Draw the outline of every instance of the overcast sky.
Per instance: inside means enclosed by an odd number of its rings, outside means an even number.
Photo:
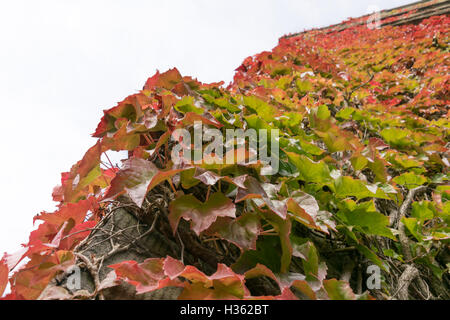
[[[60,173],[68,170],[96,142],[91,136],[104,110],[114,106],[125,97],[141,89],[147,78],[155,73],[176,66],[182,74],[197,77],[201,82],[231,81],[234,70],[246,57],[274,47],[282,35],[315,27],[326,26],[349,18],[366,14],[369,7],[377,6],[383,10],[412,2],[389,0],[370,1],[360,0],[271,0],[194,0],[188,1],[88,0],[54,0],[1,0],[0,5],[0,106],[1,110],[0,141],[0,257],[5,250],[10,253],[19,249],[21,243],[26,243],[32,227],[32,217],[42,211],[54,211],[54,205],[51,198],[52,188],[60,182]]]

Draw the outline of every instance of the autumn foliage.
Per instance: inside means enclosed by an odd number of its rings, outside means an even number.
[[[236,70],[233,82],[226,88],[222,83],[204,84],[173,69],[150,77],[141,91],[126,98],[116,106],[106,111],[93,135],[98,140],[69,171],[62,174],[61,184],[53,190],[53,199],[60,204],[54,213],[43,212],[33,218],[40,223],[20,252],[5,255],[0,263],[0,296],[9,282],[12,291],[3,299],[37,299],[53,278],[80,262],[79,247],[100,222],[123,197],[130,199],[135,206],[143,207],[148,193],[163,184],[173,191],[174,197],[167,209],[167,219],[175,236],[181,220],[188,220],[192,231],[202,241],[224,241],[239,249],[240,255],[232,265],[217,263],[215,273],[209,274],[197,266],[185,265],[180,258],[169,255],[140,262],[125,261],[109,266],[112,273],[89,298],[97,298],[102,289],[124,281],[136,287],[137,294],[172,286],[182,288],[179,299],[369,299],[406,298],[398,284],[405,269],[414,268],[419,272],[406,289],[407,298],[448,298],[450,192],[448,171],[449,115],[449,17],[438,15],[419,24],[370,30],[365,25],[355,26],[339,32],[314,30],[291,37],[282,38],[274,49],[247,58]],[[261,165],[218,165],[196,164],[178,167],[170,160],[171,134],[177,128],[191,129],[195,121],[201,121],[205,127],[222,129],[280,129],[280,171],[272,176],[260,175]],[[265,276],[278,286],[280,293],[273,295],[255,295],[247,286],[249,279]],[[367,265],[377,265],[383,274],[382,289],[376,292],[365,287]],[[128,157],[120,168],[101,160],[103,153],[128,150]],[[357,263],[345,278],[344,254]],[[205,190],[201,198],[192,188]],[[25,258],[26,263],[16,267]]]

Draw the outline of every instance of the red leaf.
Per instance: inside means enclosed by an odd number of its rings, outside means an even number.
[[[222,177],[211,171],[207,171],[203,169],[199,168],[196,168],[196,171],[194,177],[204,183],[204,184],[209,186],[212,185],[216,184]]]
[[[170,179],[176,174],[180,172],[188,169],[192,167],[188,166],[187,166],[186,167],[164,171],[159,171],[153,178],[150,183],[148,187],[147,192],[149,191],[162,182]]]
[[[260,219],[256,215],[249,213],[245,213],[238,218],[234,219],[227,217],[219,217],[211,226],[207,231],[208,234],[213,235],[217,235],[223,239],[233,243],[242,249],[249,250],[256,250],[256,241],[261,230]]]
[[[61,250],[49,255],[33,254],[30,261],[20,270],[12,276],[12,283],[14,283],[13,289],[15,290],[15,294],[21,296],[25,299],[33,300],[38,298],[39,296],[46,287],[55,274],[68,269],[75,263],[74,255],[70,252]]]
[[[1,260],[0,263],[0,297],[2,296],[7,285],[8,281],[9,268],[4,260]]]
[[[52,194],[52,197],[53,201],[58,202],[60,202],[64,200],[64,188],[62,186],[58,185],[59,186],[54,187]]]
[[[180,122],[178,126],[183,127],[194,124],[194,122],[199,121],[205,124],[211,125],[220,128],[224,126],[219,122],[212,116],[210,114],[210,119],[209,119],[205,116],[203,116],[193,112],[187,112],[184,117]],[[207,116],[210,113],[206,113]]]
[[[109,149],[115,151],[128,150],[130,151],[134,149],[139,145],[140,141],[140,135],[133,133],[128,133],[126,124],[123,124],[118,131],[111,136],[104,136],[102,143],[103,149]]]
[[[144,90],[153,90],[157,88],[164,88],[168,90],[173,89],[176,85],[182,81],[182,77],[177,68],[173,68],[161,74],[157,71],[155,75],[148,79],[144,86]]]
[[[100,159],[102,152],[102,147],[100,139],[96,144],[87,151],[84,156],[79,165],[78,169],[78,173],[80,176],[80,180],[83,178],[93,169],[100,163]]]
[[[9,254],[5,253],[2,259],[7,265],[9,269],[9,270],[13,270],[26,256],[28,249],[26,246],[18,251],[12,254]]]
[[[183,217],[184,219],[192,221],[191,228],[198,236],[203,231],[209,228],[214,221],[216,221],[217,217],[230,217],[235,218],[236,209],[234,203],[222,193],[218,192],[211,195],[209,199],[204,203],[203,203],[192,195],[184,195],[171,202],[169,206],[169,220],[175,235],[180,218]]]
[[[149,292],[169,286],[180,286],[181,284],[179,280],[172,280],[165,275],[164,270],[164,259],[156,258],[150,258],[139,264],[135,261],[124,261],[114,265],[108,266],[114,270],[119,278],[124,279],[129,283],[135,286],[138,294]]]
[[[294,287],[310,299],[312,300],[316,300],[317,298],[315,291],[311,288],[307,281],[303,280],[297,280],[293,282],[292,285]]]
[[[123,168],[118,171],[115,178],[111,181],[111,185],[104,197],[102,201],[113,199],[126,191],[132,200],[140,207],[141,207],[147,193],[154,187],[163,181],[171,178],[172,176],[181,171],[185,170],[187,168],[164,171],[160,171],[152,162],[139,158],[133,157],[124,162]]]
[[[116,129],[115,124],[115,120],[124,118],[129,120],[134,121],[141,115],[142,111],[142,106],[151,103],[150,99],[146,95],[142,93],[137,93],[129,96],[122,101],[118,103],[118,105],[108,110],[104,111],[104,115],[99,123],[95,132],[93,135],[95,137],[103,137],[106,133],[114,131]]]
[[[378,138],[372,137],[370,139],[369,137],[369,142],[368,144],[369,148],[375,149],[378,150],[382,150],[389,147],[384,141]]]
[[[331,280],[324,280],[323,282],[323,286],[328,295],[328,297],[332,300],[356,300],[356,296],[353,292],[348,283],[349,282],[333,279],[329,279]]]
[[[82,223],[85,219],[87,212],[92,209],[95,204],[96,200],[93,198],[88,198],[90,199],[80,201],[76,203],[68,203],[60,208],[59,210],[53,213],[48,213],[44,212],[34,217],[33,222],[37,220],[41,220],[53,225],[58,226],[62,225],[66,221],[70,219],[74,219],[75,225]]]
[[[223,264],[218,264],[218,269],[213,275],[207,276],[196,268],[191,266],[187,266],[184,272],[180,276],[189,280],[195,285],[193,286],[187,284],[183,292],[178,299],[200,299],[199,294],[201,294],[204,299],[242,299],[249,292],[244,285],[244,276],[235,273],[227,266]],[[202,291],[208,293],[207,295],[203,295]],[[201,282],[201,285],[194,286],[199,282]]]
[[[68,222],[66,220],[62,226],[51,242],[46,244],[45,245],[52,248],[58,248],[60,244],[63,234],[65,228]]]
[[[152,179],[159,171],[159,170],[153,163],[143,159],[133,157],[123,163],[123,168],[118,171],[115,178],[111,181],[111,185],[104,197],[104,200],[115,198],[124,192],[127,192],[131,199],[140,207],[142,204],[147,193],[147,189]]]
[[[287,201],[287,205],[288,211],[292,213],[295,220],[307,226],[307,227],[315,229],[328,233],[327,227],[320,221],[318,221],[319,207],[318,203],[314,197],[306,193],[302,192],[298,192],[292,195]]]
[[[198,179],[206,185],[213,185],[217,183],[217,181],[222,180],[241,188],[246,189],[244,183],[248,175],[244,175],[232,178],[228,176],[221,176],[211,171],[208,171],[202,168],[198,167],[196,167],[194,178]]]
[[[283,219],[286,219],[287,210],[286,206],[277,207],[271,200],[262,186],[260,182],[251,176],[247,176],[244,183],[245,189],[239,187],[237,193],[235,202],[237,203],[244,200],[257,198],[261,198],[270,209],[279,216]]]
[[[74,227],[68,232],[65,235],[61,241],[59,247],[59,249],[64,250],[70,250],[74,248],[74,246],[87,237],[91,232],[97,223],[96,221],[88,221]]]
[[[276,300],[299,300],[299,298],[288,288],[286,288],[282,290],[282,294],[273,298]]]
[[[284,289],[276,275],[269,268],[264,265],[258,263],[255,267],[245,272],[245,277],[246,279],[250,279],[264,276],[269,278],[275,281],[278,285],[281,291],[282,290]]]
[[[184,271],[185,267],[183,263],[169,256],[165,259],[164,264],[164,269],[165,273],[170,279],[174,279],[177,277]]]

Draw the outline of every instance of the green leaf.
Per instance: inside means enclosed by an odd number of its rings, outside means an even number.
[[[375,185],[369,186],[360,180],[356,180],[351,177],[347,176],[341,176],[334,180],[334,187],[337,198],[344,198],[353,196],[359,199],[370,197],[378,198],[389,199],[389,198],[381,188],[379,188]]]
[[[299,134],[301,130],[301,123],[303,119],[303,115],[301,113],[297,112],[287,112],[280,116],[280,120],[283,127],[288,128],[295,134]]]
[[[180,178],[181,184],[184,189],[188,189],[200,183],[200,180],[199,180],[195,178],[194,177],[196,170],[196,168],[190,168],[190,169],[182,171],[180,174]]]
[[[319,256],[316,248],[310,240],[300,245],[296,245],[296,255],[301,257],[305,276],[307,281],[311,283],[315,284],[316,287],[320,285],[325,278],[327,269],[326,264],[319,262]]]
[[[328,183],[331,179],[330,172],[328,167],[326,163],[322,161],[316,162],[313,161],[306,156],[297,154],[292,152],[286,152],[289,159],[297,168],[299,172],[299,178],[307,182]]]
[[[251,114],[251,115],[244,117],[244,118],[247,123],[248,127],[256,130],[265,129],[267,129],[270,134],[270,129],[274,128],[270,125],[260,117],[255,114]],[[270,141],[270,137],[268,137],[268,141]]]
[[[234,113],[241,111],[239,110],[241,109],[237,106],[231,103],[229,99],[225,97],[221,97],[214,100],[214,104],[218,105],[219,107],[227,109],[229,112]]]
[[[324,280],[323,283],[324,288],[327,293],[328,297],[332,300],[356,300],[356,296],[353,292],[348,283],[348,282],[340,280],[335,279],[332,279],[328,280]]]
[[[397,253],[392,249],[383,249],[383,254],[388,257],[391,257],[398,260],[402,262],[404,262],[402,256]]]
[[[395,154],[388,158],[389,161],[397,167],[403,169],[408,169],[416,167],[419,167],[424,163],[411,157],[409,157],[405,155],[399,155]]]
[[[279,273],[281,269],[281,245],[279,237],[260,237],[257,241],[256,250],[249,250],[244,252],[239,258],[232,266],[232,269],[236,272],[242,274],[251,269],[255,267],[258,263],[263,265],[267,267],[275,273]]]
[[[422,223],[426,220],[432,219],[434,216],[436,212],[436,210],[433,203],[429,201],[421,201],[419,202],[413,202],[412,205],[411,216],[416,218]]]
[[[263,119],[268,122],[272,122],[273,121],[276,114],[277,114],[277,110],[271,105],[262,100],[257,98],[254,96],[244,96],[243,99],[245,105],[252,110],[259,116]]]
[[[341,119],[347,120],[351,118],[351,116],[355,110],[354,108],[347,107],[342,109],[336,114],[337,119],[338,118],[343,118]]]
[[[351,200],[347,200],[343,202],[346,204],[344,208],[338,212],[339,216],[347,225],[356,227],[362,232],[367,234],[383,236],[394,240],[396,239],[389,228],[389,218],[376,210],[373,200],[356,204]]]
[[[378,157],[376,157],[373,161],[368,163],[366,167],[370,168],[375,175],[375,181],[378,182],[387,182],[387,170],[385,166],[384,161]]]
[[[320,155],[324,153],[324,150],[312,143],[310,143],[301,139],[300,142],[301,149],[308,153],[312,155]]]
[[[288,273],[292,257],[292,245],[290,239],[292,224],[291,219],[282,218],[277,214],[272,211],[260,212],[264,217],[273,227],[279,236],[281,248],[281,254],[280,273]]]
[[[317,117],[320,119],[324,120],[328,119],[331,115],[331,114],[327,106],[328,105],[320,105],[317,110]]]
[[[311,82],[307,80],[303,80],[299,79],[296,81],[296,85],[299,93],[303,95],[307,93],[313,89],[313,86]]]
[[[398,176],[392,179],[395,183],[406,186],[408,189],[412,189],[421,185],[422,185],[427,182],[427,178],[421,175],[417,175],[411,172],[409,172]]]
[[[368,162],[367,158],[361,155],[359,155],[351,158],[350,160],[354,170],[357,171],[359,171],[365,168]]]
[[[410,130],[397,128],[386,128],[388,129],[383,129],[380,133],[384,140],[389,144],[395,146],[403,147],[410,146],[414,143],[413,142],[409,137],[413,134]]]
[[[363,245],[357,244],[355,244],[355,246],[361,253],[365,255],[366,259],[367,258],[378,266],[386,272],[389,272],[389,267],[387,263],[383,261],[371,250],[367,247]]]
[[[406,227],[411,234],[420,242],[424,239],[420,233],[421,225],[420,221],[416,218],[409,218],[403,217],[401,221]]]
[[[204,113],[204,109],[199,107],[195,106],[194,98],[191,96],[185,96],[175,104],[174,108],[178,111],[183,113],[192,112],[197,113],[195,114],[201,115]]]

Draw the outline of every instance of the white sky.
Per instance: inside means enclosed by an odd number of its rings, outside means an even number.
[[[365,14],[369,7],[375,5],[382,9],[393,8],[413,1],[375,0],[296,0],[229,0],[225,1],[211,0],[178,1],[98,0],[54,0],[0,0],[0,196],[0,257],[5,250],[10,253],[19,249],[21,243],[26,243],[32,227],[32,217],[44,210],[53,211],[54,207],[51,197],[52,188],[60,182],[60,173],[68,170],[96,141],[90,137],[102,115],[102,110],[112,107],[128,95],[136,92],[157,69],[161,71],[176,66],[182,74],[197,77],[201,82],[231,81],[234,69],[248,56],[274,47],[282,35],[315,27],[325,26]]]

